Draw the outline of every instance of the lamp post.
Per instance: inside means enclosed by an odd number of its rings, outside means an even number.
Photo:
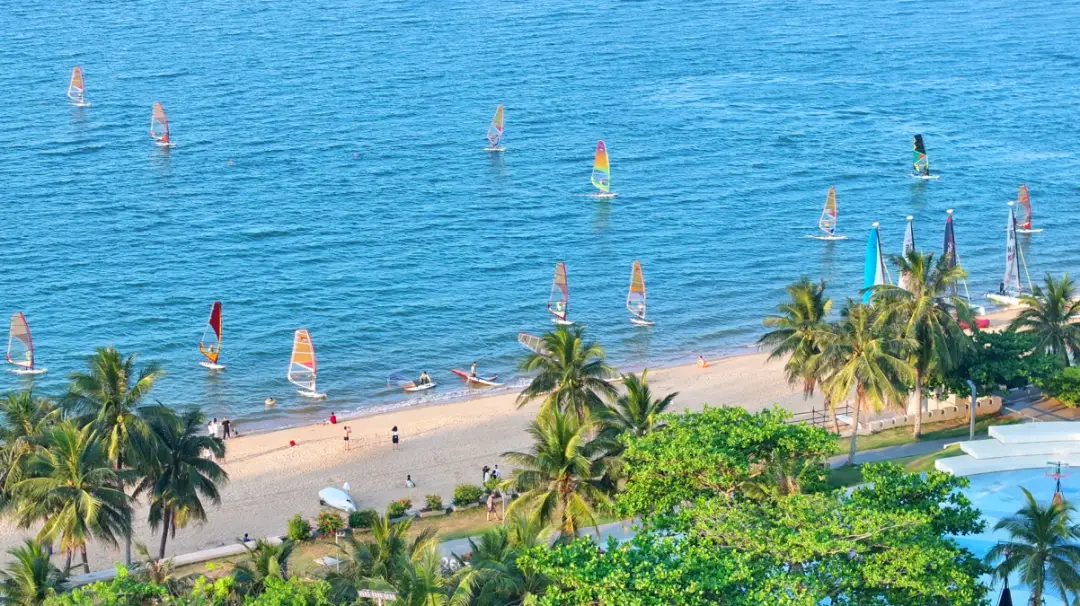
[[[970,413],[969,432],[969,440],[974,440],[975,434],[977,395],[976,385],[970,378],[967,383],[971,391]]]

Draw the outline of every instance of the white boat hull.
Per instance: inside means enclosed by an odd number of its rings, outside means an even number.
[[[1030,234],[1039,233],[1043,232],[1043,229],[1028,229],[1018,228],[1015,233],[1022,234]]]
[[[487,147],[489,148],[484,148],[484,151],[489,152],[505,152],[507,148],[503,147]]]
[[[403,388],[405,392],[412,393],[420,392],[432,389],[438,385],[434,382],[421,385],[415,385],[407,386]]]
[[[927,175],[911,174],[910,177],[923,180],[936,180],[940,178],[940,175]]]
[[[172,142],[168,142],[156,141],[154,143],[157,147],[166,148],[171,148],[175,146],[176,145]]]
[[[34,376],[44,374],[48,371],[44,368],[26,369],[18,368],[16,369],[8,369],[11,373],[22,376]]]
[[[655,322],[650,321],[637,317],[633,317],[629,319],[631,323],[637,326],[644,327],[648,327],[655,326]]]
[[[554,324],[562,326],[570,326],[574,325],[574,322],[565,319],[555,318],[550,319]]]
[[[848,240],[847,236],[823,236],[807,235],[806,238],[812,239],[820,241],[835,241]]]
[[[225,369],[226,365],[208,362],[200,362],[199,365],[205,368],[210,370],[217,371]]]
[[[327,397],[326,394],[308,390],[298,390],[297,392],[300,396],[311,399],[324,399]]]
[[[1023,304],[1020,298],[1012,295],[1004,295],[997,293],[987,293],[985,298],[996,304],[1004,306],[1021,306]]]
[[[90,102],[70,102],[70,106],[82,108],[88,107],[92,106]]]
[[[614,192],[610,192],[608,193],[600,193],[592,194],[592,198],[605,199],[610,199],[616,197],[618,194]]]

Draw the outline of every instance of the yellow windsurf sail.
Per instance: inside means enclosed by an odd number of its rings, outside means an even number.
[[[630,285],[626,301],[627,310],[634,316],[642,320],[646,319],[647,300],[646,295],[646,288],[641,265],[639,261],[634,261],[632,265],[632,269]]]
[[[206,328],[200,341],[199,347],[200,351],[207,359],[211,364],[216,364],[220,356],[220,352],[222,339],[222,306],[221,302],[214,302],[211,311]],[[208,339],[212,331],[214,338]]]
[[[610,193],[610,167],[608,155],[605,144],[602,140],[597,143],[591,179],[591,184],[601,192],[606,193]]]
[[[494,150],[499,148],[503,137],[504,127],[504,108],[500,103],[497,107],[495,114],[489,126],[487,134],[490,149]]]
[[[73,68],[67,93],[67,97],[72,101],[74,105],[81,106],[87,105],[85,98],[85,87],[82,69],[78,66]]]
[[[288,375],[288,380],[293,384],[303,389],[314,392],[316,388],[317,368],[315,352],[309,332],[305,329],[295,330],[294,340]]]

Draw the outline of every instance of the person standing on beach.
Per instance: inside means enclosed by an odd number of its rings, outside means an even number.
[[[215,418],[214,429],[214,437],[220,440],[224,440],[224,435],[225,427],[223,423],[218,423]]]
[[[407,474],[406,485],[407,488],[412,489],[416,487],[415,483],[412,479],[410,474]]]
[[[208,435],[211,437],[216,437],[216,427],[218,422],[217,418],[213,418],[211,422],[207,425]]]
[[[224,418],[222,422],[223,430],[223,435],[224,439],[229,439],[230,436],[231,424],[230,420],[228,418]]]
[[[500,476],[499,467],[498,469],[498,464],[496,464],[491,472],[490,477],[493,479],[498,479]]]
[[[392,449],[396,450],[399,446],[399,433],[398,428],[396,425],[392,427]]]
[[[350,436],[351,430],[349,426],[344,426],[344,450],[349,452],[350,448]]]
[[[493,514],[496,521],[500,521],[500,517],[498,512],[496,508],[495,502],[496,492],[493,492],[488,495],[487,504],[487,510],[486,521],[490,521]]]
[[[486,484],[489,478],[490,472],[490,468],[488,465],[484,465],[482,469],[483,484],[487,485]]]

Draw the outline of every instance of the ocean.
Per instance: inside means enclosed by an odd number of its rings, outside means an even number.
[[[430,400],[463,397],[465,388],[448,371],[478,362],[481,370],[519,383],[517,333],[551,329],[545,307],[555,262],[567,262],[572,315],[622,368],[640,369],[747,351],[786,285],[802,275],[826,279],[833,298],[858,297],[866,236],[876,220],[887,253],[899,253],[907,214],[914,216],[917,248],[940,253],[946,209],[954,208],[958,249],[974,296],[996,288],[1003,270],[1007,206],[1022,182],[1029,186],[1039,233],[1020,240],[1033,278],[1076,270],[1078,228],[1069,226],[1079,196],[1080,8],[1074,3],[957,0],[953,2],[671,2],[647,1],[242,2],[57,3],[32,0],[4,5],[0,27],[0,254],[0,313],[25,312],[45,374],[34,389],[57,396],[96,347],[111,345],[168,370],[152,397],[172,407],[198,403],[209,413],[267,426],[418,404],[385,385],[389,373],[428,371],[440,385]],[[309,328],[318,354],[320,402],[304,401],[284,379],[294,329]],[[198,342],[214,300],[224,302],[223,373],[199,368]],[[624,304],[632,260],[643,263],[654,329],[631,326]],[[616,199],[589,198],[592,155],[599,138],[608,144]],[[840,243],[810,240],[829,186],[838,188]],[[910,178],[912,134],[923,133],[937,182]],[[154,101],[168,111],[174,149],[155,148],[147,134]],[[499,103],[506,107],[505,154],[484,153],[486,126]],[[83,66],[90,108],[71,108],[63,94],[73,65]],[[26,386],[26,380],[4,373],[0,391]],[[278,399],[276,410],[262,409],[267,396]]]

